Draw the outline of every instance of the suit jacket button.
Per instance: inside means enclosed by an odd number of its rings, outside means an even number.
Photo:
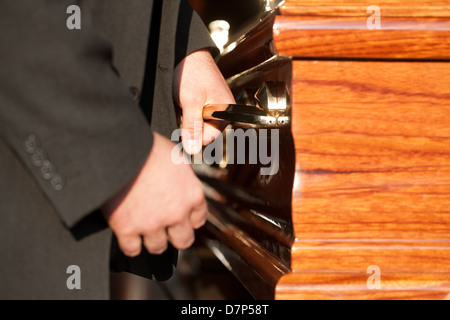
[[[32,134],[25,139],[24,143],[25,151],[30,154],[31,154],[35,153],[38,148],[40,147],[40,143],[36,135]]]
[[[46,180],[50,180],[54,177],[55,173],[55,169],[52,163],[48,160],[44,160],[41,168],[40,169],[41,176]]]
[[[43,164],[46,159],[47,161],[47,157],[46,154],[41,150],[43,149],[38,149],[32,154],[31,159],[31,160],[34,166],[39,167],[41,167]]]
[[[63,190],[64,186],[64,182],[61,176],[57,174],[56,173],[50,181],[52,187],[55,191],[59,191]]]

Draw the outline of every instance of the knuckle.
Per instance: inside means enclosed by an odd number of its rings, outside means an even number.
[[[175,210],[177,211],[173,211],[170,216],[170,225],[177,225],[181,224],[186,220],[187,216],[187,212],[184,210]]]
[[[157,221],[151,220],[152,221],[148,221],[144,226],[143,224],[143,232],[146,234],[150,234],[155,233],[162,229],[163,227],[162,223]]]
[[[135,247],[136,246],[135,242],[136,243],[134,238],[132,234],[118,234],[117,236],[119,244],[124,247],[129,248]]]
[[[179,250],[183,250],[187,249],[191,247],[195,241],[195,237],[192,233],[192,235],[183,237],[179,237],[175,239],[171,240],[172,245],[177,249]]]
[[[195,205],[199,205],[203,203],[205,199],[205,197],[203,189],[200,187],[198,187],[193,190],[192,200]]]
[[[152,254],[161,254],[166,251],[168,246],[167,241],[167,240],[162,238],[160,239],[150,239],[152,240],[147,239],[144,244],[148,252]]]
[[[182,125],[184,130],[185,129],[189,131],[184,133],[191,135],[195,133],[194,132],[198,130],[202,130],[203,126],[203,123],[202,118],[199,117],[195,114],[190,114],[183,117]]]
[[[121,242],[120,243],[120,247],[124,254],[128,256],[133,257],[137,256],[140,254],[141,248],[137,243],[130,240],[125,240]]]
[[[152,248],[154,247],[147,248],[148,252],[152,254],[159,255],[163,253],[167,250],[167,245],[159,247]]]
[[[182,242],[178,248],[180,250],[184,250],[190,248],[193,244],[195,240],[195,237],[191,237],[191,238]]]
[[[199,229],[205,225],[207,220],[206,215],[205,213],[203,216],[197,218],[195,219],[197,220],[193,221],[193,225],[195,229]]]

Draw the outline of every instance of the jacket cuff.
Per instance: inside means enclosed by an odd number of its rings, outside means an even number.
[[[69,152],[65,155],[74,156],[73,160],[68,158],[67,165],[59,160],[58,165],[53,165],[53,159],[47,156],[46,149],[65,148],[62,146],[50,145],[45,141],[40,141],[36,135],[31,134],[25,138],[22,150],[24,157],[29,159],[27,164],[33,175],[37,176],[38,182],[68,228],[73,228],[81,221],[99,208],[127,185],[139,173],[150,153],[153,142],[153,135],[148,126],[138,128],[127,128],[132,139],[128,138],[121,134],[116,135],[108,142],[96,144],[94,150],[89,147],[90,153]],[[85,163],[75,167],[69,164],[73,161],[79,162],[80,160]],[[70,144],[66,148],[71,149]],[[78,149],[74,145],[72,149]]]
[[[175,66],[179,64],[186,56],[195,51],[202,49],[208,49],[215,60],[220,55],[220,51],[216,46],[207,28],[201,18],[192,8],[187,1],[182,1],[181,4],[180,13],[177,28],[177,39],[181,39],[184,43],[178,43],[176,47],[176,53]]]

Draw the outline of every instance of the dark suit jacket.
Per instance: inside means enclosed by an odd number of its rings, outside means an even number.
[[[156,130],[168,136],[176,126],[172,94],[173,67],[185,56],[196,49],[214,46],[200,19],[184,0],[88,0],[82,1],[46,0],[1,0],[0,6],[0,177],[0,299],[109,299],[109,270],[126,270],[144,276],[163,280],[170,277],[177,255],[173,249],[160,256],[151,256],[146,253],[135,259],[127,259],[117,249],[110,230],[97,210],[105,202],[129,182],[139,171],[152,148],[152,131]],[[67,7],[75,3],[81,7],[82,30],[70,30],[66,27]],[[69,290],[66,285],[67,267],[78,265],[81,271],[81,290]]]

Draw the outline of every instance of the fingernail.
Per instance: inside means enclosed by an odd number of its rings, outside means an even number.
[[[201,150],[202,149],[202,145],[201,141],[197,140],[188,140],[185,147],[187,153],[191,154],[192,155],[198,154]]]

